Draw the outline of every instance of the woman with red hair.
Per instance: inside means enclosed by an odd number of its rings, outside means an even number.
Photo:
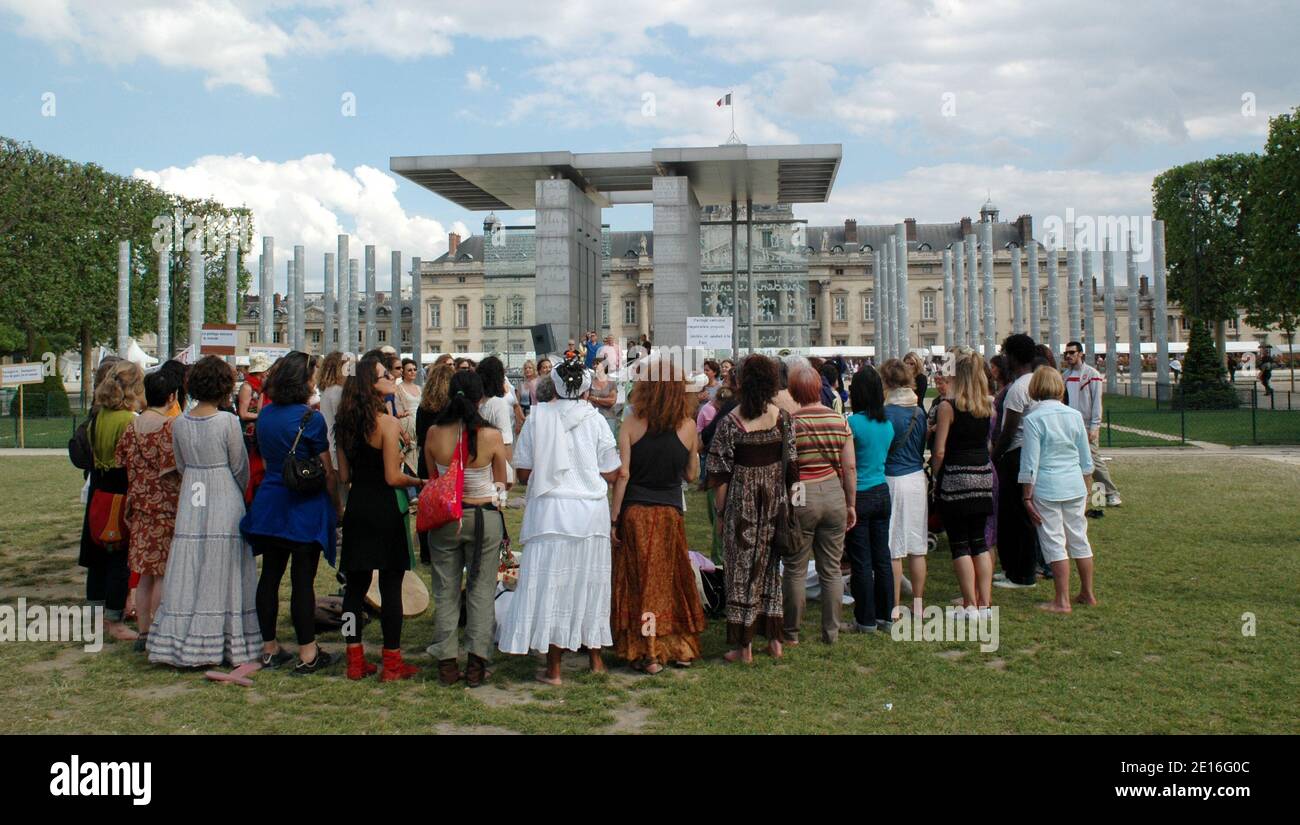
[[[615,486],[611,511],[614,524],[613,585],[610,616],[615,652],[635,669],[651,675],[659,672],[667,660],[684,667],[701,656],[699,637],[707,625],[688,552],[684,522],[682,482],[693,482],[699,475],[698,435],[688,408],[680,365],[655,357],[638,360],[632,393],[632,413],[620,428],[619,447],[622,465]]]

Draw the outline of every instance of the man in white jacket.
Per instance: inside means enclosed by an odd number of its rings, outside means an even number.
[[[1104,390],[1104,381],[1100,373],[1085,362],[1082,344],[1071,340],[1066,346],[1064,357],[1067,368],[1063,371],[1068,405],[1081,413],[1087,428],[1091,455],[1094,467],[1093,479],[1102,484],[1106,494],[1108,506],[1117,507],[1121,505],[1120,495],[1110,476],[1109,471],[1099,454],[1099,430],[1102,419],[1102,397]]]

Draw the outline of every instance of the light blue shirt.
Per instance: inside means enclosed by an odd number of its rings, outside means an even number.
[[[856,476],[856,491],[864,491],[886,483],[885,464],[889,449],[895,435],[893,425],[887,421],[877,421],[869,419],[865,413],[854,413],[847,418],[854,444],[857,471]]]
[[[1078,411],[1055,400],[1045,400],[1036,403],[1023,419],[1023,442],[1018,480],[1021,484],[1034,483],[1034,496],[1045,501],[1067,501],[1083,497],[1087,494],[1082,477],[1094,470],[1087,434],[1082,416]]]

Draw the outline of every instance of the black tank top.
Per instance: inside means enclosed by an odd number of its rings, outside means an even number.
[[[665,432],[645,435],[632,445],[629,482],[624,495],[624,503],[638,503],[673,506],[681,511],[683,504],[682,495],[682,481],[691,453],[682,443],[673,429]]]
[[[981,466],[989,462],[988,444],[989,434],[989,417],[977,418],[967,411],[958,410],[952,400],[944,399],[953,411],[953,419],[950,425],[945,446],[945,464]]]

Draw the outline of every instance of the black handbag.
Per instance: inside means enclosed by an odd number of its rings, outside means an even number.
[[[282,471],[285,485],[288,489],[303,495],[314,495],[326,489],[326,472],[323,464],[318,456],[298,457],[296,451],[305,427],[312,416],[314,411],[309,408],[304,414],[292,446],[284,461]]]
[[[773,551],[781,557],[792,557],[798,549],[798,538],[802,530],[788,491],[783,507],[776,515],[772,544]],[[788,453],[785,447],[787,431],[786,424],[781,425],[781,473],[780,484],[785,486],[788,469]]]
[[[89,417],[78,426],[68,442],[68,451],[71,462],[76,467],[85,471],[90,471],[94,469],[94,457],[91,439],[93,424],[97,415],[97,409],[92,409]]]

